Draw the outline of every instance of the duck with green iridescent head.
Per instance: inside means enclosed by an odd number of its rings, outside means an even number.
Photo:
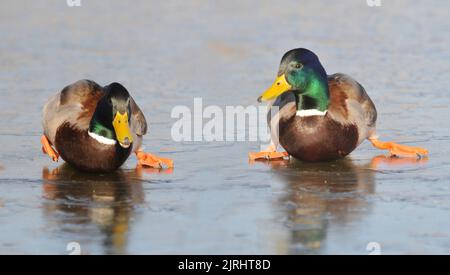
[[[110,172],[116,170],[127,160],[131,153],[135,153],[138,160],[139,165],[157,168],[173,168],[173,161],[169,159],[158,157],[152,154],[143,152],[141,148],[143,137],[147,132],[147,124],[145,116],[126,88],[119,83],[115,82],[103,87],[91,80],[81,80],[67,86],[48,100],[43,109],[43,133],[41,140],[43,152],[49,155],[53,161],[58,161],[59,156],[72,166],[82,171],[95,172]]]
[[[335,160],[344,157],[350,153],[367,138],[376,148],[389,150],[391,156],[416,157],[427,155],[428,151],[422,148],[402,145],[392,142],[382,142],[378,140],[376,133],[377,112],[374,104],[362,86],[348,75],[339,73],[331,75],[327,74],[317,55],[308,49],[298,48],[289,51],[282,57],[276,80],[271,87],[259,97],[258,101],[268,101],[271,108],[268,117],[272,140],[270,146],[261,152],[249,153],[249,160],[270,159],[276,159],[291,156],[299,160],[315,162]],[[278,145],[282,146],[287,152],[276,152]]]

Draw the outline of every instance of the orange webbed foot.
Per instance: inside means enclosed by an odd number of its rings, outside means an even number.
[[[43,153],[47,154],[51,157],[53,161],[57,162],[59,158],[59,155],[55,149],[53,148],[45,135],[42,135],[41,139],[42,149]]]
[[[379,149],[385,150],[389,150],[391,156],[404,157],[422,157],[428,155],[428,150],[424,149],[425,148],[418,147],[408,146],[392,142],[382,142],[375,138],[371,138],[368,140],[370,140],[373,146]]]
[[[271,145],[267,148],[267,149],[260,152],[250,152],[248,155],[250,161],[263,160],[277,160],[282,159],[290,155],[286,152],[277,152],[275,146]]]
[[[259,152],[251,152],[248,154],[249,158],[250,161],[261,160],[274,160],[283,158],[288,156],[289,154],[286,152],[270,152],[263,151]]]
[[[136,151],[136,156],[140,165],[155,168],[161,169],[162,168],[173,168],[173,160],[166,158],[158,157],[152,154],[143,152],[144,151]]]

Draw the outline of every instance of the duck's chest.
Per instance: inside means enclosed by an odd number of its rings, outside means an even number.
[[[106,172],[118,169],[126,160],[130,155],[132,146],[125,149],[116,144],[109,144],[100,142],[88,134],[88,131],[81,131],[65,123],[58,128],[55,139],[55,146],[60,155],[66,162],[79,169],[84,171],[95,172]]]
[[[289,154],[298,159],[308,161],[326,161],[341,158],[347,155],[356,148],[358,139],[358,131],[356,125],[343,125],[331,119],[326,115],[324,116],[307,116],[309,117],[294,116],[286,120],[281,120],[279,128],[280,134],[280,143]]]

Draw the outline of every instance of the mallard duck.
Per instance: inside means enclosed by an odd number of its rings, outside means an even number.
[[[278,112],[273,108],[269,111],[268,120],[271,131],[272,142],[267,149],[260,152],[249,154],[249,160],[282,158],[289,155],[299,160],[315,162],[320,161],[328,161],[342,158],[350,153],[367,138],[376,148],[388,150],[392,156],[414,157],[427,155],[428,151],[422,148],[407,146],[391,142],[383,142],[378,139],[376,133],[377,112],[374,104],[366,92],[362,85],[347,75],[339,73],[328,76],[317,55],[308,49],[298,48],[289,51],[282,57],[277,77],[272,86],[259,97],[258,101],[269,101],[269,107],[278,107]],[[276,152],[279,143],[287,152]]]
[[[44,132],[41,140],[43,152],[47,154],[56,162],[60,155],[66,162],[78,169],[91,172],[103,172],[114,171],[125,162],[132,152],[136,154],[139,164],[158,168],[167,167],[172,167],[173,163],[170,159],[162,158],[141,151],[142,137],[147,133],[147,123],[144,115],[125,87],[118,83],[113,83],[103,87],[90,80],[80,80],[68,86],[48,100],[43,109],[43,126]]]

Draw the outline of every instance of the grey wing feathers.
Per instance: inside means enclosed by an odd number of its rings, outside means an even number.
[[[80,80],[67,86],[62,90],[60,94],[61,96],[60,100],[62,105],[68,104],[72,104],[83,103],[88,98],[96,96],[99,93],[103,93],[103,90],[101,86],[93,81],[89,80]]]
[[[44,134],[52,144],[54,140],[56,133],[57,128],[64,122],[64,118],[60,117],[59,113],[60,107],[60,92],[50,98],[44,106],[43,111],[42,125],[44,130]]]
[[[87,129],[89,125],[89,120],[84,119],[80,119],[80,114],[85,111],[82,104],[84,99],[88,96],[94,93],[101,92],[101,87],[93,81],[85,80],[81,80],[67,86],[60,92],[51,97],[44,106],[43,111],[43,121],[42,121],[44,133],[51,143],[54,143],[56,132],[59,126],[66,122],[68,122],[82,129]]]
[[[139,107],[136,103],[132,97],[130,102],[132,115],[131,118],[131,127],[134,132],[135,133],[140,136],[142,136],[146,134],[147,130],[147,124],[146,119],[144,115]]]

